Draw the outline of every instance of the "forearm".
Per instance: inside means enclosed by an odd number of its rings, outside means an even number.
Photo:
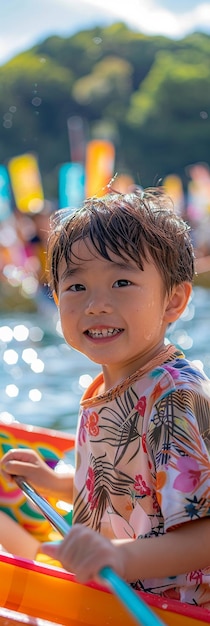
[[[174,576],[210,566],[210,517],[204,519],[184,524],[177,529],[170,531],[164,535],[132,541],[118,541],[114,542],[121,553],[121,558],[124,565],[124,578],[130,582],[140,579],[149,578],[162,578],[170,576]]]
[[[74,524],[70,531],[59,544],[53,542],[42,544],[42,551],[62,563],[64,568],[75,573],[79,581],[85,583],[97,577],[101,569],[106,566],[110,567],[120,576],[129,582],[134,582],[139,579],[162,578],[174,576],[210,566],[210,519],[206,519],[184,524],[178,529],[161,536],[132,540],[110,540],[82,524]]]

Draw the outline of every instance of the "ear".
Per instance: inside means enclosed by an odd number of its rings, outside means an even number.
[[[53,298],[55,303],[58,308],[59,306],[59,302],[58,297],[55,291],[53,291]]]
[[[174,286],[170,295],[169,294],[168,302],[165,310],[164,319],[168,324],[173,322],[177,320],[181,315],[185,309],[191,294],[192,290],[192,285],[187,282],[183,282],[180,284]]]

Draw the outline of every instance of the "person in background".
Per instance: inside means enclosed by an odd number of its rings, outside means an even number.
[[[10,450],[1,460],[1,472],[9,482],[14,474],[22,476],[45,495],[58,495],[61,499],[73,502],[73,526],[67,536],[59,543],[45,543],[40,547],[44,553],[59,560],[66,569],[75,573],[78,580],[84,582],[97,578],[102,567],[108,566],[135,588],[210,608],[210,462],[208,450],[210,405],[210,382],[203,371],[196,368],[177,347],[166,342],[167,328],[181,316],[191,296],[194,273],[194,254],[188,225],[174,213],[169,199],[162,189],[150,189],[126,194],[112,192],[101,198],[89,198],[76,212],[60,211],[52,218],[48,247],[49,283],[58,306],[64,338],[68,344],[102,367],[102,371],[91,384],[82,397],[76,439],[76,473],[63,477],[49,469],[35,452],[28,450]]]

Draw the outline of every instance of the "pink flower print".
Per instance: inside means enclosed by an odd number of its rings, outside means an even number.
[[[111,527],[112,534],[113,534],[115,538],[122,539],[127,539],[129,538],[136,539],[137,536],[134,529],[132,524],[130,524],[130,520],[128,521],[123,517],[120,515],[115,513],[111,510],[107,509],[101,521],[103,523],[108,521]]]
[[[98,424],[99,418],[98,414],[96,412],[92,412],[89,416],[87,421],[86,423],[86,427],[88,430],[90,435],[96,437],[99,433],[99,428]]]
[[[86,438],[87,434],[86,427],[88,420],[88,414],[84,411],[82,414],[80,422],[79,430],[78,435],[78,441],[80,446],[82,446],[82,444],[86,442]]]
[[[146,408],[146,396],[141,396],[143,397],[140,397],[135,407],[140,415],[140,416],[144,417]]]
[[[188,493],[193,491],[198,486],[200,481],[201,471],[198,464],[196,460],[186,456],[179,458],[177,462],[177,468],[180,473],[175,479],[173,485],[174,489],[176,489],[183,493]]]
[[[142,438],[142,446],[144,453],[147,453],[146,440],[146,433],[143,433]]]
[[[95,478],[94,471],[90,466],[88,469],[86,482],[86,486],[89,492],[88,500],[89,502],[92,497],[94,489]]]
[[[146,484],[141,474],[135,476],[134,490],[140,495],[143,496],[149,495],[151,494],[151,490]]]
[[[111,510],[107,509],[101,521],[107,523],[108,520],[111,526],[112,532],[116,538],[121,539],[125,539],[129,538],[136,539],[140,533],[147,533],[151,528],[151,524],[148,516],[142,508],[137,504],[132,511],[130,516],[128,520],[120,515],[115,513]]]
[[[196,585],[201,585],[203,582],[203,575],[201,570],[196,570],[198,571],[193,571],[187,575],[189,576],[187,577],[190,582],[193,581],[195,581]]]
[[[92,510],[97,507],[97,502],[96,498],[94,498],[95,477],[95,475],[94,471],[90,466],[88,469],[86,482],[86,486],[89,493],[88,496],[88,502],[90,502],[90,509]]]
[[[176,367],[174,367],[167,365],[164,364],[164,370],[167,370],[171,376],[174,380],[178,378],[179,376],[179,374],[180,370],[175,368]]]

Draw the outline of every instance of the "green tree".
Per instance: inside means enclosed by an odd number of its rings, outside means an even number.
[[[13,156],[26,152],[36,152],[39,161],[46,197],[57,196],[57,175],[60,164],[70,159],[67,119],[72,116],[79,116],[83,118],[87,139],[95,137],[113,139],[116,147],[116,172],[125,171],[133,175],[138,184],[149,185],[171,172],[179,173],[184,178],[187,164],[201,160],[209,163],[209,124],[210,74],[208,63],[210,52],[210,37],[201,33],[196,33],[177,41],[162,37],[149,37],[133,31],[120,22],[105,28],[98,27],[77,33],[70,38],[50,37],[27,52],[19,55],[0,69],[0,162],[5,163]]]
[[[200,54],[194,54],[193,62],[183,60],[183,52],[174,56],[161,52],[156,57],[156,61],[145,80],[141,83],[139,90],[132,95],[127,116],[127,121],[130,127],[135,128],[139,142],[139,153],[147,179],[154,176],[162,177],[171,172],[182,173],[187,164],[201,160],[209,162],[209,141],[210,121],[208,116],[210,97],[210,69],[207,61],[201,63]],[[133,168],[134,164],[130,153]]]
[[[0,153],[0,160],[5,163],[11,157],[24,152],[37,152],[42,171],[46,173],[59,162],[63,162],[63,156],[69,157],[68,141],[66,129],[66,120],[69,114],[74,113],[71,96],[72,76],[70,71],[57,65],[47,57],[35,56],[30,53],[26,53],[17,57],[0,69],[0,80],[2,94],[0,100],[0,114],[3,120],[1,132]],[[58,141],[54,140],[57,135]]]

